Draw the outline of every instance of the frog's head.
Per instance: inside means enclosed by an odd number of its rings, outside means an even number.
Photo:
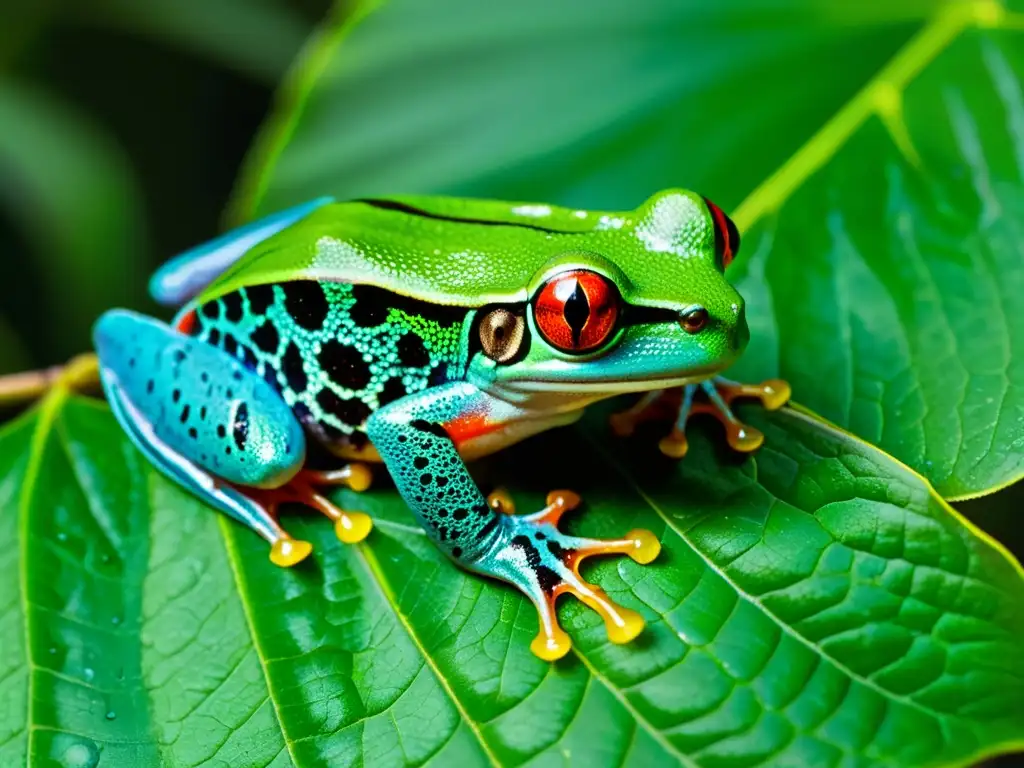
[[[742,299],[723,274],[739,247],[739,236],[735,226],[717,206],[696,194],[678,189],[658,194],[633,213],[601,216],[593,231],[573,238],[582,247],[554,255],[535,275],[528,288],[529,300],[525,305],[488,307],[479,312],[473,336],[477,347],[470,373],[492,392],[514,399],[544,392],[583,399],[672,386],[707,377],[723,370],[742,352],[749,338]]]

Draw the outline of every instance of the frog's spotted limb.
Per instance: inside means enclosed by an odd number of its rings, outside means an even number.
[[[581,579],[578,564],[592,554],[625,553],[641,564],[652,561],[660,551],[659,541],[648,531],[631,531],[624,539],[606,541],[568,536],[556,528],[562,515],[579,504],[579,497],[567,490],[550,493],[546,508],[532,515],[518,516],[501,513],[511,507],[501,496],[486,500],[473,481],[459,454],[460,428],[472,415],[477,436],[491,424],[497,430],[509,426],[508,406],[466,382],[455,382],[401,399],[374,413],[367,424],[370,438],[390,470],[401,493],[426,530],[444,552],[466,568],[507,581],[522,590],[537,607],[540,617],[540,634],[530,647],[539,657],[550,660],[564,656],[572,644],[555,619],[554,604],[560,594],[572,593],[604,618],[610,640],[621,644],[634,638],[644,627],[639,613],[614,604],[600,588]],[[494,420],[491,416],[501,410],[502,418]]]
[[[514,517],[514,504],[504,492],[491,493],[487,504],[493,509],[511,516],[505,521],[513,564],[508,568],[508,555],[500,556],[492,573],[520,587],[534,603],[539,613],[540,630],[530,649],[543,660],[557,660],[571,649],[571,640],[557,622],[555,610],[556,599],[563,594],[572,594],[598,613],[605,623],[609,639],[618,644],[629,642],[643,630],[644,620],[636,611],[615,604],[601,588],[582,579],[578,566],[589,556],[604,554],[625,554],[641,565],[653,561],[661,551],[660,541],[650,532],[640,529],[631,530],[620,540],[601,540],[564,535],[556,528],[563,514],[577,507],[581,498],[572,491],[561,490],[548,493],[545,508],[531,515]],[[525,573],[521,563],[524,557],[529,567]]]
[[[731,405],[734,400],[742,397],[759,399],[767,410],[777,410],[788,402],[792,391],[787,382],[777,379],[769,380],[757,385],[744,385],[719,376],[699,383],[687,385],[679,389],[654,391],[646,394],[629,409],[611,416],[610,421],[614,432],[620,436],[631,435],[639,423],[660,417],[669,409],[674,409],[676,414],[672,429],[659,443],[659,448],[663,454],[672,458],[682,458],[689,451],[685,431],[689,418],[698,414],[712,414],[724,425],[729,446],[740,452],[753,452],[763,444],[764,436],[760,431],[741,422],[732,412]]]
[[[274,507],[282,501],[301,501],[317,508],[336,521],[339,537],[346,541],[357,540],[367,534],[370,525],[365,515],[340,511],[312,490],[312,484],[342,484],[364,489],[368,483],[368,469],[355,466],[333,473],[300,472],[306,453],[305,435],[293,414],[268,383],[221,350],[184,335],[158,321],[131,312],[118,310],[106,313],[95,326],[94,338],[100,361],[101,379],[116,418],[134,443],[161,472],[257,532],[271,544],[271,560],[281,565],[292,565],[304,559],[312,549],[308,543],[291,538],[275,520]]]

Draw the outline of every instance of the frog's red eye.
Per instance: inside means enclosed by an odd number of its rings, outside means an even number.
[[[712,217],[714,224],[714,235],[716,260],[723,271],[732,261],[738,252],[740,244],[740,237],[736,225],[720,208],[708,199],[704,198]]]
[[[574,270],[557,275],[549,280],[540,291],[534,303],[534,317],[536,325],[545,340],[558,349],[566,352],[581,353],[595,349],[607,341],[614,331],[619,309],[619,294],[613,283],[597,273],[585,270]]]

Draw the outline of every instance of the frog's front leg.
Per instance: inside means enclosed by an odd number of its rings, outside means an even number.
[[[369,483],[369,469],[359,464],[329,474],[302,470],[306,446],[304,432],[292,412],[272,386],[222,350],[202,343],[150,318],[125,311],[111,311],[102,316],[94,331],[103,385],[114,414],[127,434],[155,467],[196,495],[251,528],[271,544],[271,561],[286,567],[302,561],[311,551],[310,543],[293,539],[276,521],[277,506],[285,502],[299,502],[315,508],[334,520],[338,537],[347,543],[363,539],[372,527],[366,514],[341,510],[315,491],[313,486],[342,484],[362,491]]]
[[[541,629],[531,648],[536,655],[551,661],[568,653],[572,642],[556,621],[555,602],[559,595],[570,592],[603,616],[610,640],[621,644],[632,639],[643,629],[643,620],[635,611],[614,604],[602,590],[580,578],[579,563],[593,554],[623,553],[640,563],[651,562],[660,551],[660,543],[649,531],[632,530],[622,539],[608,541],[568,536],[557,529],[561,516],[579,503],[579,496],[569,491],[552,491],[543,510],[524,517],[501,513],[501,504],[490,505],[472,479],[460,455],[459,446],[510,426],[528,415],[466,383],[453,383],[406,397],[373,414],[368,423],[369,436],[390,471],[402,495],[437,545],[458,563],[469,569],[507,581],[522,590],[538,609]]]
[[[667,413],[674,415],[673,425],[669,434],[660,440],[659,448],[664,455],[674,458],[682,458],[689,448],[685,432],[690,417],[704,413],[713,415],[724,425],[729,446],[740,452],[753,452],[763,444],[764,436],[759,430],[743,423],[734,415],[731,405],[735,399],[743,397],[759,399],[767,410],[776,410],[786,404],[791,396],[790,386],[784,381],[776,379],[766,381],[758,385],[744,385],[719,376],[671,390],[658,390],[647,393],[629,409],[612,415],[610,421],[613,431],[620,436],[631,435],[639,423],[663,417]]]

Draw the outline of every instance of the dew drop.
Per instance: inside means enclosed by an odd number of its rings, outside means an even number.
[[[118,625],[120,622],[120,618],[116,616],[115,616],[111,618],[111,623],[114,625]]]
[[[116,712],[112,710],[110,710],[105,715],[106,719],[111,721],[115,719],[116,719]]]
[[[65,532],[61,531],[59,532],[58,532],[56,536],[57,540],[63,542],[67,540],[67,535]]]
[[[66,747],[60,757],[60,765],[64,768],[94,768],[98,765],[100,757],[99,749],[92,740],[83,739]]]
[[[95,673],[93,669],[86,667],[83,671],[84,678],[87,682],[91,682],[95,678]]]

